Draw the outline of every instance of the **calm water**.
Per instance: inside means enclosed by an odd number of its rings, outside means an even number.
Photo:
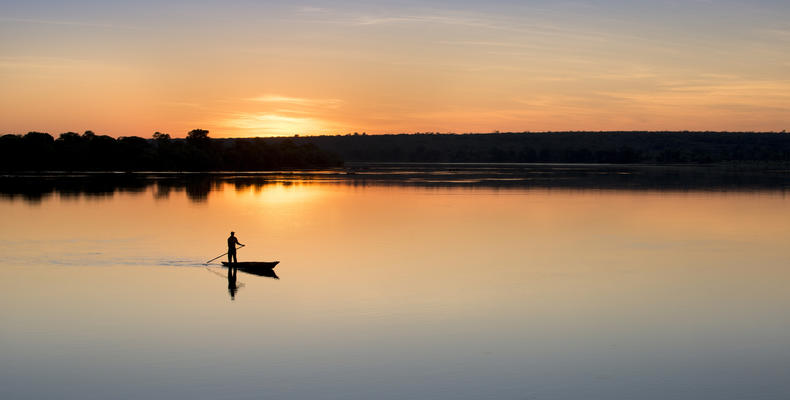
[[[341,179],[295,178],[245,184],[231,179],[198,183],[199,187],[146,182],[128,187],[46,189],[0,197],[0,397],[7,399],[191,398],[195,399],[790,399],[790,199],[783,190],[625,190],[478,185],[362,184]],[[221,253],[231,229],[247,247],[238,251],[241,260],[279,260],[279,280],[239,273],[237,294],[231,300],[225,269],[201,263]]]

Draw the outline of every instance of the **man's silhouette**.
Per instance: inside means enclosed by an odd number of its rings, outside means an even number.
[[[228,248],[228,263],[237,263],[236,248],[236,244],[243,246],[238,240],[235,236],[235,232],[230,232],[230,236],[227,240]]]

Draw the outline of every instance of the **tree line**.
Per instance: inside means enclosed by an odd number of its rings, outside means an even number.
[[[790,162],[790,135],[783,133],[725,132],[566,132],[466,134],[438,134],[354,135],[221,139],[210,138],[207,130],[196,129],[189,132],[186,139],[173,139],[167,134],[157,132],[149,139],[134,136],[116,138],[87,131],[82,134],[71,132],[61,133],[57,139],[47,133],[30,132],[25,135],[0,135],[0,170],[9,171],[48,170],[75,171],[253,171],[295,168],[321,168],[339,166],[344,162],[556,163],[661,164],[741,162]]]
[[[235,139],[215,139],[208,137],[208,130],[196,129],[189,132],[186,139],[173,139],[167,134],[157,132],[149,139],[133,136],[116,138],[87,131],[82,134],[71,132],[61,133],[57,139],[48,133],[30,132],[24,135],[7,134],[0,137],[0,170],[12,171],[195,171],[246,170],[250,171],[297,168],[321,168],[341,165],[341,159],[318,148],[315,144],[290,140],[270,141],[259,138]]]
[[[312,143],[325,151],[337,154],[345,161],[372,162],[439,162],[472,163],[646,163],[654,164],[709,163],[743,161],[790,162],[790,134],[782,133],[726,132],[523,132],[518,133],[462,134],[418,134],[325,136],[296,138],[301,143]]]

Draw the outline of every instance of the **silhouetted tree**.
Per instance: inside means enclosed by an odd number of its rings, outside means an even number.
[[[112,170],[117,169],[117,163],[119,155],[118,142],[112,137],[105,135],[96,135],[88,142],[89,153],[90,169],[97,170]]]
[[[206,141],[209,137],[208,138],[209,131],[202,129],[194,129],[189,131],[187,135],[187,141],[194,143],[202,142]]]
[[[22,169],[41,170],[49,169],[55,164],[54,155],[54,138],[47,133],[35,132],[29,132],[23,138],[23,145],[21,151],[24,161]]]
[[[24,158],[23,140],[20,135],[7,134],[0,137],[0,170],[12,170],[16,169],[15,166],[20,166],[25,161]]]
[[[152,136],[153,139],[157,141],[168,141],[171,139],[170,135],[166,133],[162,133],[157,131]],[[206,132],[206,136],[207,134],[209,132]]]

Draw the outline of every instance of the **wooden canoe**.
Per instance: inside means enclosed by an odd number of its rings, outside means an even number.
[[[245,262],[229,263],[223,261],[222,264],[223,266],[228,267],[232,266],[241,269],[271,269],[275,267],[280,261],[266,262]]]

